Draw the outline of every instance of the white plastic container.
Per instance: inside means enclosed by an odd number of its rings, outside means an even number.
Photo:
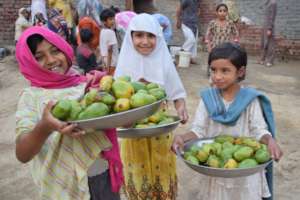
[[[179,46],[170,46],[170,52],[173,59],[175,59],[175,56],[178,55],[181,49],[181,47]]]
[[[189,52],[184,51],[180,51],[179,54],[179,58],[178,67],[181,67],[186,68],[190,66],[191,57],[191,53]]]

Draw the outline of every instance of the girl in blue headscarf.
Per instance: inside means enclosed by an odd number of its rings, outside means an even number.
[[[271,104],[267,97],[253,88],[244,87],[240,85],[240,81],[245,78],[247,61],[247,54],[238,44],[224,43],[216,47],[210,52],[208,63],[212,73],[211,75],[213,87],[205,90],[201,92],[201,97],[190,132],[175,137],[173,144],[173,149],[181,148],[187,141],[198,138],[208,138],[215,137],[222,134],[228,134],[237,137],[252,137],[267,145],[271,157],[277,162],[282,156],[282,151],[274,139],[275,133],[275,126]],[[272,199],[273,186],[272,183],[272,165],[268,165],[266,177],[263,171],[246,177],[234,178],[224,178],[204,176],[202,178],[208,184],[202,184],[199,199],[230,200],[260,200],[264,198]]]

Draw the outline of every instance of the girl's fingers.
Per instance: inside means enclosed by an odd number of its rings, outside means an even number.
[[[72,131],[76,128],[77,124],[71,124],[66,126],[65,126],[61,128],[60,132],[64,134],[71,135]]]

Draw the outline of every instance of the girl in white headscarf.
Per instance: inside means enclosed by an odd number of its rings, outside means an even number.
[[[115,73],[116,78],[124,75],[128,75],[135,81],[140,81],[153,82],[158,84],[166,90],[168,100],[172,100],[179,116],[182,120],[184,124],[188,118],[185,102],[186,93],[172,60],[171,56],[167,48],[160,25],[154,17],[148,14],[141,14],[134,17],[131,21],[127,30],[121,49],[117,66]],[[176,198],[177,189],[176,166],[176,160],[175,155],[171,152],[172,134],[166,134],[158,137],[138,139],[125,139],[121,141],[121,154],[124,166],[125,184],[125,192],[129,200],[150,199],[161,199],[172,200]]]

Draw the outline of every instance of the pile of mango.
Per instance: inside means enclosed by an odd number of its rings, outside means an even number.
[[[164,109],[161,109],[149,117],[138,121],[134,126],[134,128],[147,128],[154,127],[162,125],[169,124],[175,121],[175,120],[171,115],[170,117]]]
[[[161,88],[158,84],[152,83],[145,84],[145,83],[136,81],[132,82],[130,77],[124,76],[117,78],[115,81],[112,76],[107,75],[102,78],[99,83],[99,88],[92,89],[84,95],[85,96],[78,101],[76,100],[69,100],[65,99],[58,101],[52,110],[53,116],[63,121],[71,121],[89,119],[104,116],[109,114],[122,112],[127,110],[144,106],[153,103],[166,97],[165,90]]]
[[[235,138],[231,136],[227,135],[220,135],[215,138],[213,143],[208,143],[204,144],[200,147],[193,145],[189,150],[184,153],[184,159],[194,164],[198,165],[203,165],[215,168],[235,169],[236,168],[250,168],[266,162],[271,159],[266,145],[261,143],[257,141],[253,138],[245,137],[241,137]]]

